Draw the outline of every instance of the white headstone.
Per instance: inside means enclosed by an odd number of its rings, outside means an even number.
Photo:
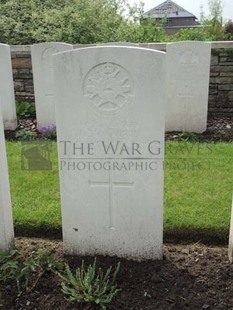
[[[163,174],[164,115],[165,53],[140,48],[108,46],[82,49],[54,55],[55,83],[55,94],[60,170],[60,177],[63,233],[64,249],[67,253],[79,254],[90,254],[115,255],[138,260],[162,258],[163,212]]]
[[[1,44],[0,45],[0,69],[1,67],[0,74],[0,103],[2,111],[2,115],[4,124],[4,129],[7,130],[14,130],[17,126],[16,108],[15,103],[14,90],[11,59],[11,54],[9,45]]]
[[[31,52],[32,60],[33,74],[35,97],[36,114],[37,120],[37,126],[39,130],[43,127],[55,125],[55,113],[53,93],[53,72],[52,55],[55,53],[61,52],[73,49],[72,45],[64,43],[51,42],[49,43],[42,43],[36,44],[31,46]]]
[[[8,173],[6,154],[5,143],[3,128],[3,124],[1,112],[0,108],[0,151],[1,149],[0,156],[0,172],[1,170],[0,177],[0,252],[5,252],[12,248],[14,244],[14,235],[12,215],[11,204],[10,191]]]
[[[228,254],[230,262],[233,263],[233,201],[232,204],[231,217],[230,230],[229,237],[229,241]]]
[[[167,44],[167,87],[166,124],[166,131],[183,131],[200,133],[206,131],[207,121],[208,100],[209,84],[210,60],[211,52],[211,43],[203,42],[196,42],[180,42]]]

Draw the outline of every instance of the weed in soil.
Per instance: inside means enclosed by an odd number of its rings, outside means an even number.
[[[216,248],[207,247],[198,243],[193,245],[164,245],[164,259],[160,261],[135,262],[113,257],[107,257],[99,256],[96,261],[97,267],[106,270],[111,266],[116,266],[120,259],[121,267],[117,279],[117,284],[121,291],[107,308],[109,310],[135,310],[194,309],[210,309],[225,310],[233,308],[233,284],[232,280],[233,276],[233,265],[229,263],[228,259],[227,248]],[[2,298],[3,309],[53,310],[69,310],[73,309],[82,310],[99,310],[99,306],[85,306],[67,301],[61,293],[60,281],[56,275],[52,273],[46,273],[38,283],[35,290],[29,292],[25,292],[15,304],[11,301],[12,287],[1,285],[0,290]],[[37,239],[26,239],[22,238],[17,240],[17,249],[32,252],[39,248],[44,248],[56,254],[59,261],[67,262],[74,271],[81,263],[83,259],[86,265],[93,263],[93,257],[65,256],[62,253],[62,243],[57,241],[52,241]]]

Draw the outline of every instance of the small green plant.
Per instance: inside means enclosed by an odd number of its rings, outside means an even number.
[[[51,126],[42,127],[39,131],[42,137],[45,139],[55,140],[57,136],[56,130],[56,126],[53,125]]]
[[[55,254],[51,254],[45,249],[39,249],[35,252],[33,252],[29,257],[25,252],[21,251],[13,250],[8,253],[0,254],[0,281],[5,283],[10,282],[15,282],[17,289],[17,298],[25,291],[30,292],[34,289],[41,278],[46,272],[52,272],[56,273],[62,267],[61,263],[56,261],[56,257]]]
[[[35,117],[36,113],[35,108],[33,105],[28,102],[17,102],[16,105],[16,113],[19,118],[24,118]]]
[[[88,303],[94,303],[101,306],[102,309],[105,310],[107,306],[117,294],[120,290],[116,287],[115,283],[116,277],[119,271],[120,267],[120,263],[118,263],[117,267],[111,278],[112,267],[109,268],[105,274],[104,273],[101,268],[96,269],[96,257],[93,264],[94,265],[89,265],[86,271],[84,264],[83,260],[81,266],[77,268],[75,274],[73,274],[68,264],[66,264],[65,269],[66,275],[58,274],[62,281],[61,284],[63,293],[69,296],[68,299],[73,302]]]
[[[30,288],[27,289],[28,293],[29,292],[33,291],[39,281],[43,275],[47,272],[51,272],[55,273],[62,268],[62,263],[57,261],[57,258],[55,254],[49,254],[48,250],[46,249],[38,249],[34,254],[37,265],[37,276],[35,280],[32,284]]]
[[[172,137],[177,138],[182,141],[188,141],[193,142],[197,141],[197,135],[195,133],[191,132],[180,132],[182,133],[178,133],[174,136]]]
[[[26,128],[22,129],[16,132],[15,137],[19,140],[25,141],[32,140],[33,140],[37,137],[37,133],[26,129],[24,129]]]
[[[19,297],[22,293],[28,286],[31,273],[36,271],[36,266],[37,266],[36,262],[32,257],[27,259],[26,258],[26,254],[23,252],[19,252],[15,250],[14,250],[9,253],[6,253],[5,256],[1,255],[2,257],[0,267],[0,281],[4,282],[5,283],[9,281],[12,281],[16,283],[17,291],[17,296]]]
[[[54,273],[58,270],[62,268],[62,263],[57,261],[57,258],[55,254],[49,254],[48,250],[46,249],[39,249],[36,251],[38,266],[45,272],[54,272]]]

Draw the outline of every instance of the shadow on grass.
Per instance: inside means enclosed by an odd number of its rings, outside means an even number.
[[[228,244],[229,231],[225,230],[220,230],[216,231],[208,229],[201,229],[183,228],[185,229],[164,230],[164,243],[172,243],[177,244],[194,243],[199,242],[206,245],[222,245],[224,246]],[[24,227],[26,226],[15,225],[15,233],[16,237],[27,237],[44,238],[54,240],[62,240],[62,231],[61,227],[41,226],[30,226]]]

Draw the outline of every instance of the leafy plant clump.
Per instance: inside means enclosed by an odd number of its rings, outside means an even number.
[[[56,130],[56,126],[54,125],[50,126],[48,126],[44,127],[39,130],[40,133],[44,139],[55,140],[57,136]]]
[[[105,310],[107,306],[117,294],[120,291],[115,284],[116,278],[120,268],[120,263],[118,263],[115,271],[111,277],[112,266],[109,268],[105,274],[100,267],[97,271],[96,264],[96,257],[92,266],[90,264],[86,270],[84,266],[84,261],[82,261],[81,267],[78,267],[75,272],[75,274],[73,274],[68,264],[66,264],[65,269],[66,275],[58,274],[62,281],[61,284],[63,293],[68,296],[68,300],[73,302],[86,303],[94,303],[101,306],[102,309]]]
[[[16,105],[16,113],[18,118],[24,118],[35,117],[36,113],[35,108],[33,105],[28,102],[17,102]]]
[[[128,0],[55,0],[45,0],[41,1],[35,0],[5,0],[0,2],[0,42],[12,45],[32,44],[42,42],[65,42],[73,44],[91,44],[111,42],[130,42],[134,43],[159,42],[165,42],[185,40],[224,40],[230,36],[225,34],[225,28],[222,22],[222,10],[223,6],[221,0],[208,0],[210,15],[206,17],[202,11],[200,23],[203,27],[184,29],[176,35],[167,35],[165,31],[166,19],[160,24],[156,24],[153,18],[145,18],[143,3],[133,4]]]
[[[29,292],[33,290],[43,275],[47,272],[57,272],[57,270],[61,269],[61,263],[57,262],[55,254],[51,254],[45,249],[39,249],[28,256],[25,252],[21,251],[13,250],[8,253],[0,253],[0,282],[7,283],[12,283],[16,285],[17,291],[17,298],[25,291]]]
[[[37,137],[37,133],[33,131],[28,130],[24,128],[25,129],[22,129],[16,132],[15,136],[18,140],[25,141],[29,141],[33,140]]]
[[[177,138],[178,140],[188,142],[186,141],[193,142],[197,141],[197,134],[196,134],[192,132],[181,132],[177,133],[177,134],[173,136],[173,138]]]

